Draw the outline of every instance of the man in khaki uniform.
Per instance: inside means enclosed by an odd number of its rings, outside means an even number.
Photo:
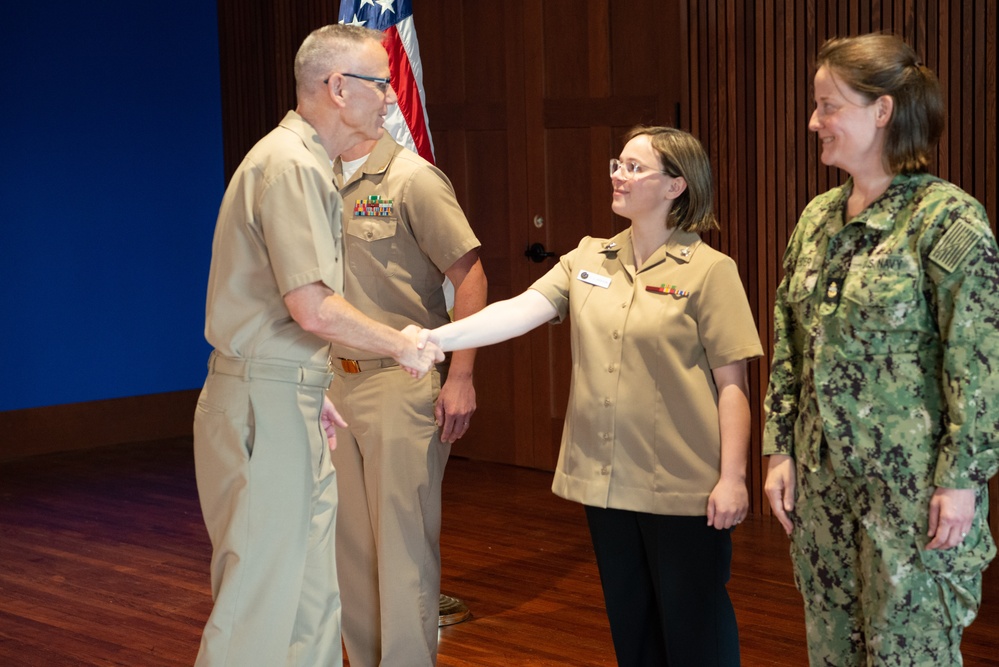
[[[214,238],[207,299],[205,336],[214,348],[194,419],[194,448],[199,497],[213,549],[211,570],[214,607],[205,627],[196,664],[202,666],[340,665],[342,658],[339,618],[340,609],[332,537],[337,505],[336,482],[325,442],[339,416],[323,394],[329,383],[328,340],[353,344],[397,360],[413,374],[424,374],[442,355],[436,350],[417,351],[414,338],[364,317],[342,298],[341,199],[332,186],[332,157],[359,140],[379,136],[387,105],[396,101],[393,92],[374,89],[361,77],[388,77],[388,61],[378,33],[357,27],[327,26],[308,35],[294,60],[298,107],[250,151],[233,176],[222,203]]]
[[[394,370],[395,361],[350,345],[334,344],[332,399],[350,426],[336,430],[338,445],[333,455],[342,503],[336,534],[337,561],[343,604],[343,637],[351,667],[433,664],[436,660],[440,589],[441,484],[451,444],[465,433],[476,402],[472,376],[474,349],[455,353],[449,364],[442,364],[419,380]],[[420,156],[398,145],[387,133],[379,141],[367,141],[342,154],[334,169],[345,203],[345,297],[363,313],[396,329],[413,323],[429,329],[449,322],[442,285],[445,275],[455,286],[454,311],[456,319],[480,310],[486,302],[486,279],[476,250],[480,245],[456,200],[448,177]]]

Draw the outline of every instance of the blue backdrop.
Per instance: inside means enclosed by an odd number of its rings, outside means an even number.
[[[202,384],[209,349],[203,338],[204,296],[214,222],[224,187],[216,3],[195,0],[153,4],[107,0],[100,2],[1,3],[0,14],[0,334],[0,411],[196,388]]]

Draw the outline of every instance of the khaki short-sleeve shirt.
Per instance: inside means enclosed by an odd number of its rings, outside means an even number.
[[[456,199],[452,185],[444,173],[415,153],[399,145],[389,134],[385,133],[362,166],[339,191],[345,201],[343,218],[346,263],[344,296],[351,304],[369,317],[397,329],[413,324],[430,329],[449,322],[443,287],[444,272],[468,252],[481,246]],[[372,359],[372,353],[333,344],[333,356],[354,359]],[[334,167],[338,183],[343,178],[339,159]]]
[[[533,286],[557,308],[559,321],[571,317],[572,384],[553,490],[560,497],[593,506],[672,515],[705,515],[708,497],[720,475],[720,434],[713,368],[763,355],[760,340],[734,261],[704,244],[696,234],[679,231],[636,272],[630,229],[608,240],[587,237]]]
[[[282,297],[294,289],[317,281],[342,294],[341,200],[333,185],[333,174],[329,156],[318,140],[315,130],[298,114],[290,110],[280,124],[253,147],[236,170],[223,198],[214,235],[206,309],[205,339],[220,353],[230,357],[262,359],[325,368],[328,363],[328,343],[303,330],[291,317]]]

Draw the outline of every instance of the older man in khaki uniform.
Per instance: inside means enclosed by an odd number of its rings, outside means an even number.
[[[205,627],[196,664],[202,666],[340,665],[342,661],[339,600],[332,538],[337,505],[336,482],[325,440],[339,416],[323,394],[329,383],[328,340],[346,342],[394,359],[419,376],[444,355],[416,349],[415,338],[368,319],[347,304],[342,294],[341,199],[332,186],[332,158],[361,139],[379,136],[387,105],[395,101],[393,92],[372,90],[360,77],[387,77],[389,64],[378,33],[357,27],[327,26],[312,33],[302,44],[295,61],[298,107],[250,151],[230,182],[219,212],[209,278],[205,334],[214,349],[194,419],[194,448],[199,497],[213,549],[211,570],[214,607]]]

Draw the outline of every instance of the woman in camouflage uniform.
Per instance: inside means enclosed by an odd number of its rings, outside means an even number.
[[[943,99],[936,77],[898,36],[874,34],[829,40],[818,53],[814,86],[816,107],[808,127],[819,136],[822,163],[847,171],[848,181],[814,199],[803,212],[786,251],[775,310],[775,347],[768,395],[764,454],[771,456],[765,489],[775,514],[789,535],[797,585],[804,599],[809,653],[812,665],[959,665],[961,632],[976,616],[981,598],[981,574],[996,552],[987,523],[987,480],[997,471],[999,416],[999,268],[996,243],[982,206],[961,189],[926,172],[944,123]]]

